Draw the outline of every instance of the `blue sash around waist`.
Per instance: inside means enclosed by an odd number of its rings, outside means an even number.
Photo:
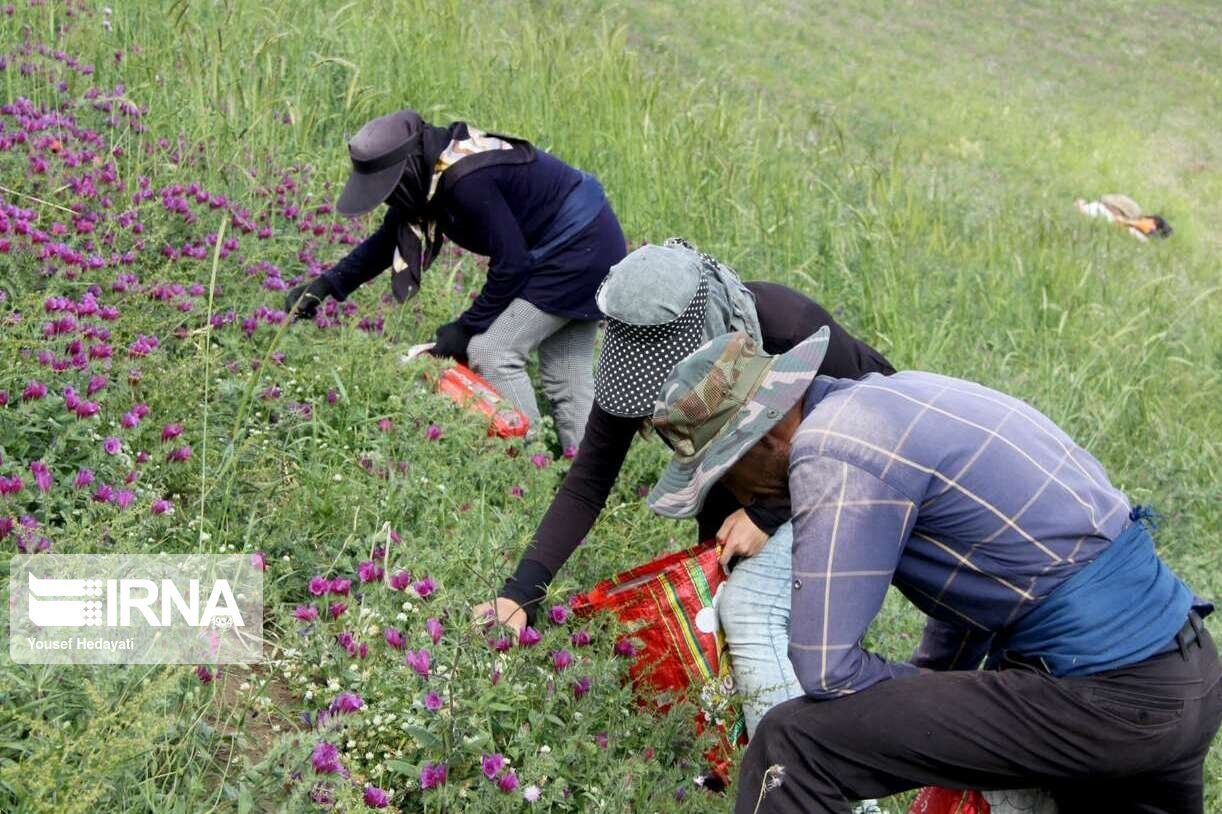
[[[595,176],[582,171],[582,179],[568,194],[545,232],[527,254],[532,266],[538,265],[563,248],[583,231],[599,214],[607,203],[603,188]]]
[[[1048,671],[1058,677],[1086,675],[1135,664],[1165,649],[1184,624],[1195,599],[1193,593],[1159,558],[1148,530],[1140,520],[1135,520],[1095,559],[1065,581],[1013,626],[995,648],[1010,651],[1030,660],[1040,660]]]

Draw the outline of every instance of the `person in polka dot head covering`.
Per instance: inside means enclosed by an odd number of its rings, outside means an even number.
[[[641,246],[612,267],[595,298],[606,318],[606,332],[595,375],[595,401],[573,464],[514,574],[507,580],[495,601],[475,607],[476,616],[491,615],[519,630],[530,621],[551,580],[592,527],[618,477],[633,438],[652,435],[649,421],[662,386],[676,364],[712,338],[742,331],[769,353],[785,353],[823,326],[828,326],[827,353],[820,370],[832,376],[856,379],[872,372],[891,374],[895,370],[879,352],[847,333],[825,309],[794,289],[768,282],[742,282],[732,269],[683,240],[674,237],[664,243]],[[748,731],[769,706],[801,691],[791,670],[777,672],[776,641],[785,641],[787,609],[772,607],[788,597],[790,529],[788,503],[741,505],[729,491],[715,484],[710,489],[697,517],[699,540],[715,538],[723,545],[723,563],[731,573],[720,598],[721,618],[736,620],[725,632],[739,683],[761,701],[746,711]]]

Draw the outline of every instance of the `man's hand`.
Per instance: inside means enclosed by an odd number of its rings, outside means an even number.
[[[727,565],[734,556],[756,556],[770,536],[757,527],[751,520],[744,509],[740,509],[728,516],[714,537],[722,548],[719,560],[723,569],[728,571]]]
[[[511,629],[516,637],[527,624],[526,611],[515,601],[506,597],[498,597],[494,603],[486,602],[476,606],[472,611],[473,619],[476,624],[492,622],[498,622],[507,626]]]

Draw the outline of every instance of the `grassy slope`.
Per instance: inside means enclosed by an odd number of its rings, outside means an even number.
[[[1219,409],[1219,219],[1222,215],[1222,55],[1201,45],[1222,36],[1222,16],[1213,4],[1188,2],[1154,8],[1141,3],[1092,4],[1067,13],[1062,3],[1034,3],[1008,7],[958,3],[755,4],[717,0],[695,4],[627,3],[635,42],[653,54],[654,62],[754,95],[758,104],[819,139],[834,121],[834,139],[848,155],[892,172],[890,236],[899,238],[894,273],[905,295],[879,314],[879,333],[892,318],[910,323],[910,341],[893,342],[892,354],[904,364],[977,378],[1034,401],[1096,452],[1134,497],[1195,518],[1178,517],[1163,538],[1170,557],[1203,594],[1218,596],[1220,564],[1217,489]],[[1071,199],[1122,190],[1169,219],[1177,229],[1173,245],[1132,246],[1124,238],[1076,221]],[[976,291],[967,309],[952,309],[913,272],[922,262]],[[904,601],[893,595],[874,634],[882,646],[903,644],[915,633]],[[1219,805],[1222,762],[1216,754],[1207,768],[1213,805]],[[942,241],[922,240],[922,228],[947,234]],[[1118,287],[1143,292],[1135,299],[1116,296]],[[866,277],[882,269],[865,266],[854,270]]]
[[[153,174],[159,185],[181,176],[247,199],[254,185],[241,172],[259,163],[311,162],[331,181],[343,178],[342,137],[372,115],[406,104],[529,137],[602,177],[633,241],[684,234],[734,263],[745,276],[782,280],[815,294],[900,364],[975,378],[1029,399],[1083,441],[1136,499],[1164,509],[1163,550],[1200,592],[1222,596],[1218,549],[1219,352],[1217,278],[1219,56],[1194,45],[1219,38],[1217,11],[1163,5],[1153,23],[1141,7],[1079,12],[1069,20],[1037,5],[1004,19],[974,5],[760,9],[732,3],[627,4],[604,12],[590,3],[490,4],[474,15],[458,3],[377,1],[340,7],[282,2],[118,7],[109,39],[78,29],[71,46],[105,64],[111,48],[141,43],[146,51],[105,74],[149,110],[151,132],[209,142],[198,169],[183,174],[131,151],[124,172]],[[340,380],[348,397],[341,413],[320,418],[311,438],[268,442],[257,409],[243,424],[240,477],[231,472],[201,518],[214,539],[284,557],[271,596],[290,608],[305,577],[353,555],[364,536],[391,520],[410,541],[431,541],[442,527],[449,546],[413,549],[417,562],[458,594],[478,595],[483,584],[469,569],[494,577],[527,540],[556,476],[433,454],[411,434],[384,438],[372,425],[382,414],[427,421],[379,339],[348,329],[324,335],[296,329],[283,339],[296,380],[284,383],[286,397],[314,398]],[[688,531],[650,517],[634,493],[656,473],[663,449],[638,444],[609,511],[557,586],[568,591],[637,561]],[[1166,215],[1179,231],[1166,245],[1148,246],[1073,216],[1071,198],[1121,190]],[[445,269],[430,277],[420,304],[387,315],[387,338],[416,342],[462,306]],[[872,637],[885,653],[904,655],[920,622],[901,602],[890,602]],[[200,356],[156,373],[165,410],[197,398]],[[413,461],[414,478],[377,482],[352,476],[354,451]],[[242,383],[217,381],[209,445],[223,450]],[[202,801],[197,758],[178,752],[155,766],[184,776]],[[269,296],[240,288],[238,268],[221,266],[235,303],[247,308]],[[50,673],[22,672],[19,696],[33,710]],[[298,243],[288,237],[255,250],[290,269]],[[1212,805],[1222,803],[1222,760],[1209,767]],[[500,497],[516,478],[529,484],[521,504]],[[251,351],[227,343],[212,362],[248,356]],[[377,282],[357,298],[370,309],[384,290]],[[87,545],[98,527],[82,525],[72,535]],[[481,510],[462,514],[454,506],[468,495]],[[183,502],[194,507],[200,484],[187,483]],[[187,272],[149,268],[152,280]],[[171,539],[193,540],[187,520]],[[468,555],[462,564],[445,555],[450,546]],[[154,800],[161,780],[140,787]],[[452,484],[441,496],[428,482]]]

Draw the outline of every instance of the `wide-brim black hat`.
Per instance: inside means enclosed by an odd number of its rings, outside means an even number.
[[[424,121],[414,110],[406,109],[373,120],[364,125],[348,143],[352,171],[336,204],[337,211],[343,216],[354,217],[370,212],[389,198],[401,178],[408,160],[421,150]]]

